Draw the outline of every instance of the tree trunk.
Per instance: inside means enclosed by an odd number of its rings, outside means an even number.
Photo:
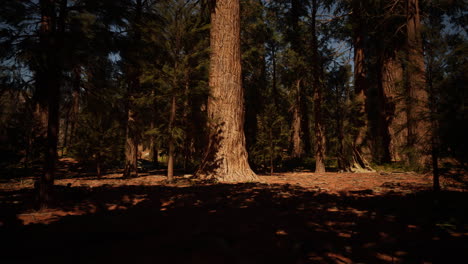
[[[50,206],[56,169],[57,155],[57,149],[59,130],[59,115],[60,93],[60,80],[61,70],[55,53],[59,47],[59,38],[64,36],[57,34],[57,30],[55,8],[55,1],[51,0],[44,0],[40,2],[41,11],[40,44],[44,57],[43,69],[40,74],[44,79],[41,79],[40,84],[45,86],[40,87],[42,91],[47,91],[48,118],[47,125],[47,142],[46,147],[44,173],[41,177],[38,185],[39,203],[40,209],[44,209]],[[63,26],[59,33],[63,33]],[[63,8],[60,13],[63,15]]]
[[[312,33],[312,71],[313,75],[314,95],[314,112],[315,134],[316,143],[315,150],[315,159],[316,163],[315,170],[316,173],[321,173],[325,172],[325,156],[326,142],[324,130],[324,125],[322,117],[322,101],[323,103],[322,86],[320,80],[322,74],[321,65],[318,52],[318,45],[316,31],[316,16],[318,7],[317,0],[312,0],[312,23],[311,27]]]
[[[425,85],[426,86],[424,60],[422,46],[420,17],[418,0],[407,0],[407,59],[408,63],[407,70],[407,84],[408,98],[407,102],[408,146],[408,157],[409,165],[418,169],[426,168],[430,161],[429,150],[431,134],[430,124],[427,117],[429,113],[428,106],[428,96]]]
[[[130,54],[125,54],[127,60],[132,61],[127,65],[127,69],[129,78],[128,82],[127,105],[126,141],[125,150],[125,164],[123,177],[138,177],[138,137],[139,139],[138,127],[136,121],[137,116],[134,107],[133,99],[138,91],[140,90],[140,82],[141,68],[137,59],[135,49]],[[137,0],[135,8],[135,20],[132,28],[133,36],[135,43],[139,43],[141,39],[140,25],[142,10],[142,0]],[[131,47],[132,50],[139,47]]]
[[[49,80],[51,55],[50,53],[53,35],[55,32],[55,14],[54,1],[50,0],[41,0],[40,3],[41,15],[41,19],[39,31],[39,43],[40,51],[38,55],[36,68],[35,71],[35,91],[33,99],[35,105],[33,114],[34,124],[32,133],[33,137],[35,152],[45,152],[44,146],[47,144],[48,110],[48,92],[49,87],[48,84]]]
[[[70,130],[69,134],[68,145],[72,145],[76,133],[76,129],[78,121],[78,117],[80,104],[80,98],[81,76],[81,66],[76,66],[73,71],[74,78],[73,81],[72,102],[70,121]]]
[[[338,144],[339,142],[338,149],[338,153],[337,157],[338,161],[338,169],[342,172],[349,168],[349,160],[348,156],[346,152],[348,146],[345,142],[345,122],[348,112],[347,108],[351,105],[350,94],[350,86],[347,84],[345,84],[342,91],[337,89],[336,101],[336,105],[339,106],[339,112],[336,119],[337,132]],[[341,95],[344,94],[344,99],[340,100]]]
[[[168,150],[168,154],[167,175],[167,181],[169,182],[173,182],[174,178],[174,148],[175,150],[173,131],[176,113],[176,97],[172,95],[171,107],[169,125],[169,135]]]
[[[192,158],[193,150],[192,152],[193,139],[193,135],[194,127],[190,124],[194,120],[189,120],[190,106],[190,73],[188,69],[185,71],[184,90],[184,96],[183,115],[182,120],[183,118],[185,133],[184,143],[183,147],[184,163],[183,165],[184,173],[187,173],[187,165]]]
[[[136,139],[136,131],[135,116],[134,112],[129,108],[127,111],[126,133],[125,156],[125,165],[123,175],[124,178],[130,178],[138,176],[138,169],[137,165],[138,157],[138,143]]]
[[[159,163],[158,162],[158,150],[156,141],[154,135],[151,135],[150,138],[150,155],[153,165],[153,166],[158,167]],[[155,127],[155,124],[154,117],[153,117],[150,124],[150,128],[152,131]]]
[[[211,96],[208,100],[207,108],[209,121],[209,140],[204,159],[196,174],[199,177],[213,179],[224,182],[258,181],[257,175],[249,167],[244,131],[244,100],[242,84],[240,42],[240,7],[239,0],[217,0],[211,11],[211,24],[210,39],[211,47],[209,84],[211,89]]]
[[[354,138],[351,154],[351,158],[346,170],[354,172],[369,172],[373,171],[369,164],[362,154],[362,146],[364,142],[368,126],[367,106],[366,108],[368,86],[366,74],[365,62],[364,41],[363,26],[361,22],[355,24],[353,40],[354,44],[354,78],[355,100],[358,108],[356,121],[355,125],[358,131]],[[360,12],[360,1],[354,1],[353,12],[353,16],[355,21],[362,19]]]
[[[402,87],[403,75],[403,69],[400,62],[396,59],[396,54],[384,56],[382,64],[381,74],[382,76],[382,86],[384,101],[384,115],[387,126],[390,141],[388,146],[390,155],[392,161],[401,161],[403,158],[401,152],[405,145],[407,131],[406,130],[406,116],[404,102],[404,95]]]
[[[385,52],[381,51],[377,64],[379,68],[377,75],[377,80],[376,84],[377,88],[377,97],[375,98],[377,105],[375,110],[376,114],[374,117],[374,124],[371,132],[372,134],[372,145],[371,147],[373,160],[379,164],[387,163],[391,163],[391,151],[390,147],[391,143],[390,128],[389,130],[390,122],[390,103],[387,99],[387,95],[385,91],[384,85],[389,83],[384,82],[385,64],[387,60]]]
[[[425,49],[428,57],[427,70],[426,74],[427,78],[427,85],[429,90],[430,116],[431,126],[432,130],[431,139],[431,153],[432,163],[433,185],[433,190],[436,192],[440,191],[441,188],[440,183],[439,166],[438,162],[439,158],[439,147],[440,143],[439,138],[439,125],[437,117],[438,113],[437,108],[437,97],[436,90],[434,86],[434,79],[433,75],[434,71],[434,59],[435,57],[433,48],[431,44],[430,44],[425,47]],[[429,18],[432,25],[437,23],[433,18],[431,14]]]
[[[273,175],[274,171],[274,150],[273,133],[273,129],[270,125],[269,132],[269,139],[270,157],[270,175]]]
[[[79,91],[81,83],[81,66],[75,66],[73,70],[73,79],[72,88],[73,86],[72,95],[72,100],[71,105],[67,112],[66,121],[65,125],[64,140],[62,152],[63,157],[65,149],[68,153],[68,146],[72,144],[72,138],[74,137],[74,133],[77,121],[79,108]]]
[[[276,44],[274,44],[275,46],[273,47],[272,48],[271,58],[272,62],[272,92],[273,100],[275,108],[278,106],[278,97],[279,95],[277,87],[277,74],[276,49]]]
[[[101,172],[102,166],[102,161],[101,161],[102,159],[100,151],[98,151],[96,158],[96,169],[97,177],[101,177],[102,175],[102,170]]]
[[[155,135],[151,134],[150,139],[150,155],[153,166],[157,168],[159,166],[158,157],[158,149]],[[151,91],[152,103],[152,115],[150,123],[150,129],[151,129],[153,133],[156,126],[157,107],[157,103],[155,97],[155,91]]]
[[[292,158],[302,158],[303,154],[304,154],[303,150],[302,137],[302,124],[301,126],[302,120],[301,101],[301,97],[300,93],[301,87],[301,81],[300,79],[296,81],[296,87],[295,101],[293,105],[292,129]]]
[[[63,143],[61,153],[61,157],[63,157],[66,149],[68,145],[68,138],[69,130],[70,116],[71,108],[67,110],[67,113],[65,119],[65,130],[63,134]]]

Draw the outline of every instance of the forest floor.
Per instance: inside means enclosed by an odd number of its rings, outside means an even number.
[[[452,173],[441,177],[442,192],[433,193],[431,175],[384,172],[355,174],[349,173],[328,173],[318,174],[307,172],[276,173],[272,175],[259,175],[260,183],[214,184],[197,182],[181,174],[175,184],[167,184],[161,170],[142,173],[137,178],[123,179],[120,174],[107,174],[99,178],[89,174],[71,172],[72,163],[65,160],[61,164],[59,176],[55,183],[55,205],[46,211],[34,211],[34,178],[11,179],[0,181],[0,237],[9,244],[0,248],[0,263],[255,263],[463,263],[468,257],[468,178],[466,174]]]

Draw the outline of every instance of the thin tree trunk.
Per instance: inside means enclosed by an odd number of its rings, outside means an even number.
[[[302,119],[302,114],[300,104],[301,106],[301,97],[300,93],[301,87],[301,81],[300,79],[296,81],[295,88],[296,88],[295,95],[295,101],[293,105],[292,129],[292,158],[302,158],[303,154],[304,154],[303,150],[302,137],[302,125],[301,127]]]
[[[339,91],[337,94],[337,102],[336,100],[337,105],[340,105],[340,111],[339,115],[337,118],[338,137],[339,141],[338,162],[338,169],[343,172],[349,168],[349,159],[346,154],[345,133],[345,125],[344,121],[346,116],[348,115],[347,106],[351,105],[350,100],[350,86],[347,84],[345,84],[344,89],[344,100],[342,101],[339,99],[342,93]]]
[[[279,96],[277,88],[277,74],[276,55],[276,47],[275,45],[272,49],[272,53],[271,57],[272,61],[272,92],[273,100],[275,108],[278,106],[278,96]]]
[[[68,145],[72,145],[76,133],[76,129],[78,121],[79,108],[80,100],[81,75],[81,66],[76,66],[73,71],[74,77],[73,83],[72,100],[70,127],[69,139],[68,140]]]
[[[65,150],[68,152],[68,146],[71,145],[71,141],[74,134],[75,125],[77,121],[78,110],[79,106],[79,92],[81,80],[81,69],[79,65],[74,67],[72,74],[73,78],[73,82],[72,87],[73,87],[72,94],[72,100],[71,105],[67,112],[66,119],[64,137],[64,141],[61,155],[64,156]]]
[[[124,178],[138,177],[138,169],[137,165],[138,155],[138,144],[136,140],[136,131],[135,116],[134,112],[129,108],[127,111],[126,133],[125,156],[125,165],[123,175]]]
[[[68,143],[68,139],[70,115],[71,109],[68,109],[65,119],[65,130],[63,136],[63,143],[62,147],[61,156],[62,158],[64,155],[66,147],[67,149]]]
[[[441,188],[440,184],[439,165],[438,166],[439,152],[438,148],[439,150],[438,142],[436,138],[433,138],[432,141],[432,163],[433,183],[433,190],[437,192],[438,190],[439,192]]]
[[[138,141],[139,135],[137,128],[136,120],[137,116],[134,107],[133,97],[140,88],[140,81],[141,69],[138,61],[132,65],[127,65],[129,77],[127,105],[126,141],[125,150],[125,165],[123,177],[138,177]],[[141,39],[141,34],[139,24],[141,20],[142,8],[142,0],[137,0],[135,8],[135,20],[132,26],[132,30],[134,34],[134,39],[137,44]],[[130,52],[130,54],[126,54],[126,56],[136,56],[136,52]],[[136,58],[126,58],[133,61]]]
[[[46,157],[45,172],[42,178],[41,178],[39,195],[40,199],[40,208],[43,209],[47,208],[51,200],[53,184],[54,184],[57,156],[58,133],[59,131],[59,119],[60,85],[58,81],[54,81],[50,80],[49,97],[49,107],[47,139],[47,148]]]
[[[322,86],[320,81],[321,75],[321,65],[318,52],[318,47],[316,31],[316,17],[318,6],[317,0],[312,0],[312,23],[311,27],[312,33],[312,70],[313,74],[314,96],[314,112],[315,134],[316,143],[315,152],[315,159],[316,163],[315,170],[316,173],[321,173],[325,172],[325,156],[326,142],[324,130],[324,125],[322,117],[322,101],[323,103]]]
[[[340,118],[336,118],[337,131],[338,137],[338,168],[341,169],[345,168],[345,164],[346,164],[345,160],[344,145],[344,127],[343,120]]]
[[[432,48],[430,44],[425,48],[429,58],[428,61],[426,76],[427,76],[427,85],[429,89],[430,97],[429,95],[430,111],[430,116],[432,132],[431,137],[431,153],[432,163],[433,185],[433,189],[436,193],[441,190],[440,182],[439,167],[438,163],[439,157],[439,139],[437,113],[438,115],[437,106],[436,91],[434,87],[433,72],[434,57],[434,53]],[[431,24],[438,23],[432,20],[434,18],[430,15]]]
[[[60,68],[55,53],[57,48],[61,48],[59,45],[59,38],[64,36],[57,34],[55,7],[55,1],[51,0],[44,0],[40,2],[42,15],[40,33],[40,41],[42,50],[45,54],[44,72],[40,73],[46,78],[40,81],[47,87],[41,87],[42,90],[47,90],[48,102],[47,143],[45,157],[45,167],[44,174],[41,176],[38,187],[39,199],[39,205],[40,209],[45,209],[49,206],[52,199],[52,194],[55,175],[56,171],[58,138],[59,132],[59,116],[60,94]],[[59,33],[63,33],[63,25],[59,25]],[[63,15],[64,10],[62,8],[60,14]],[[66,8],[66,0],[65,5]]]
[[[270,175],[273,175],[274,171],[274,151],[273,134],[272,128],[270,125],[269,132],[269,141],[270,155]]]
[[[184,173],[187,173],[187,165],[190,160],[192,157],[191,147],[192,143],[192,134],[193,129],[190,124],[189,115],[189,111],[190,107],[189,107],[190,85],[190,75],[188,71],[189,70],[186,70],[185,75],[184,97],[183,114],[183,119],[185,131],[184,146],[183,154],[184,156],[184,163],[183,165]]]
[[[169,136],[168,149],[167,180],[169,182],[173,182],[174,178],[174,148],[175,150],[174,142],[173,131],[176,113],[176,97],[172,95],[171,108],[169,124]]]
[[[156,136],[152,134],[150,137],[150,156],[154,167],[158,167],[159,166],[158,157],[158,149],[156,140]],[[153,98],[152,103],[152,115],[150,123],[150,128],[154,133],[155,126],[156,128],[157,105],[155,97],[155,93],[153,90],[151,93],[151,97]]]
[[[150,137],[150,148],[151,158],[153,165],[153,166],[157,167],[159,165],[158,162],[158,149],[156,143],[155,137],[156,136],[152,135]],[[152,131],[155,127],[155,124],[154,117],[153,117],[150,123],[150,128]]]
[[[101,155],[100,151],[98,151],[96,159],[96,169],[97,177],[101,177],[102,175],[102,170],[101,172],[102,166]]]
[[[209,140],[204,159],[196,174],[198,177],[215,179],[224,182],[257,181],[257,177],[249,166],[244,131],[244,97],[242,85],[241,57],[240,46],[240,7],[239,0],[217,0],[211,11],[211,24],[210,39],[211,47],[209,84],[211,89],[211,96],[208,100],[207,110],[210,124],[209,133]]]
[[[407,72],[407,78],[408,102],[407,106],[408,126],[408,159],[410,166],[420,169],[427,167],[430,161],[428,146],[430,146],[431,131],[430,124],[427,117],[429,113],[428,106],[428,95],[426,89],[425,70],[421,34],[421,26],[418,0],[407,0],[407,59],[408,63]]]

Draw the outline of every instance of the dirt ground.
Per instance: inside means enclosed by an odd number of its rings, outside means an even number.
[[[386,172],[374,173],[327,173],[295,172],[293,173],[276,173],[272,175],[259,175],[260,184],[267,184],[264,186],[278,185],[298,187],[306,191],[323,192],[331,194],[376,196],[388,193],[399,194],[408,194],[417,191],[432,190],[432,176],[413,173],[390,173]],[[123,179],[120,174],[108,174],[101,177],[85,177],[63,178],[55,181],[55,185],[65,187],[70,190],[76,187],[91,189],[100,187],[115,188],[126,186],[163,186],[181,188],[193,186],[200,183],[190,180],[191,175],[177,176],[178,182],[174,184],[165,184],[166,177],[156,172],[148,173],[140,173],[139,178]],[[64,211],[59,207],[42,212],[38,212],[32,209],[28,209],[16,216],[22,221],[24,225],[38,223],[48,223],[58,220],[64,216],[85,214],[90,212],[80,210],[78,205],[75,210]],[[15,191],[32,191],[34,186],[34,178],[28,178],[20,180],[15,180],[5,183],[0,183],[0,191],[10,192]],[[468,191],[468,187],[462,180],[449,177],[442,177],[441,182],[443,190],[448,191],[461,192]],[[110,211],[117,208],[115,204],[106,205]],[[136,204],[145,199],[135,199],[132,203]]]
[[[47,211],[36,211],[31,208],[34,203],[33,178],[14,179],[0,183],[0,235],[3,241],[10,241],[0,256],[1,263],[124,263],[128,262],[141,263],[462,263],[468,256],[468,214],[466,177],[462,175],[442,177],[441,182],[443,191],[436,194],[431,192],[432,180],[430,176],[413,173],[328,173],[318,174],[306,172],[260,175],[260,183],[228,184],[210,184],[196,182],[181,174],[176,184],[165,184],[165,177],[157,172],[143,173],[137,178],[123,180],[120,174],[108,174],[100,178],[87,175],[67,176],[65,170],[60,179],[56,180],[55,206]]]

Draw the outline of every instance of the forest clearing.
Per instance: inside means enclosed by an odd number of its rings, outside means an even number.
[[[138,177],[129,179],[123,177],[121,172],[111,173],[98,177],[93,173],[83,173],[69,171],[70,164],[77,163],[69,158],[61,159],[59,173],[55,183],[58,187],[60,198],[54,209],[46,211],[37,211],[31,202],[35,181],[34,177],[5,180],[0,181],[0,190],[2,194],[0,198],[0,203],[4,205],[13,205],[17,208],[16,215],[17,219],[22,225],[35,224],[47,224],[59,220],[66,215],[77,215],[93,213],[101,209],[110,211],[120,209],[121,204],[126,204],[123,209],[127,209],[128,205],[133,206],[145,200],[144,196],[139,195],[135,197],[130,193],[123,193],[111,204],[94,204],[86,199],[82,200],[74,200],[72,196],[67,196],[67,192],[73,193],[75,188],[93,192],[100,189],[116,189],[130,187],[144,186],[173,188],[175,193],[178,188],[187,188],[201,186],[210,186],[217,189],[216,183],[197,180],[190,174],[175,176],[176,180],[172,183],[168,182],[164,170],[152,170],[140,173]],[[369,197],[389,194],[402,196],[422,192],[428,192],[432,190],[432,175],[409,172],[383,172],[349,173],[338,172],[316,173],[304,171],[276,173],[270,175],[258,175],[260,182],[247,184],[259,189],[286,190],[297,188],[307,192],[322,193],[330,195],[359,196]],[[451,173],[441,179],[441,184],[445,192],[459,192],[464,193],[468,191],[468,174]],[[161,200],[162,209],[173,202],[178,200],[176,194],[170,202]],[[280,195],[284,199],[295,195],[287,191]],[[99,198],[103,200],[96,203],[104,203],[106,199]],[[70,209],[66,211],[60,209],[62,207]],[[2,222],[0,226],[10,225]],[[214,195],[213,200],[220,198]]]
[[[61,163],[55,189],[56,203],[50,209],[38,211],[33,208],[34,192],[34,178],[8,180],[0,182],[0,236],[9,243],[2,250],[2,263],[100,263],[104,262],[125,263],[131,261],[135,263],[455,263],[467,257],[468,221],[468,194],[467,175],[454,174],[441,177],[442,193],[432,193],[432,176],[408,172],[339,173],[286,172],[259,176],[260,183],[223,184],[198,181],[186,175],[176,175],[176,182],[167,183],[164,171],[152,170],[140,173],[137,178],[125,179],[121,173],[109,173],[98,178],[94,173],[81,175],[69,170],[70,159],[64,159]]]

